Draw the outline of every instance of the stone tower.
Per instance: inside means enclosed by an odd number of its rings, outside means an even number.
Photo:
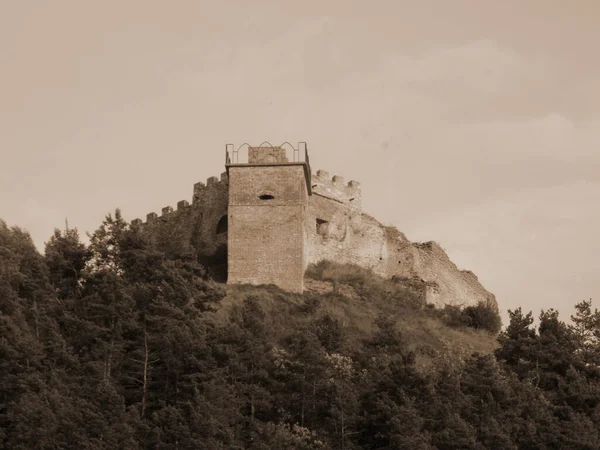
[[[284,147],[248,147],[248,158],[241,161],[237,151],[227,151],[226,166],[229,182],[228,221],[228,284],[275,284],[287,291],[302,292],[304,273],[306,266],[306,231],[304,227],[308,198],[311,193],[311,171],[305,144],[302,152],[298,149],[292,149],[293,157],[289,161]]]

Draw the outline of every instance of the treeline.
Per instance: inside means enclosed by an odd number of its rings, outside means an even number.
[[[83,245],[76,229],[56,230],[40,255],[27,232],[0,221],[0,449],[545,449],[600,449],[600,315],[587,300],[577,305],[570,324],[561,321],[554,310],[542,311],[536,328],[531,314],[518,309],[510,312],[510,323],[498,336],[497,350],[492,354],[475,354],[461,361],[441,361],[425,370],[417,364],[418,352],[388,316],[381,315],[363,337],[349,336],[346,325],[319,306],[336,299],[337,292],[289,297],[288,319],[294,326],[281,326],[265,306],[275,298],[288,299],[285,294],[248,289],[242,302],[223,316],[213,312],[226,295],[222,285],[212,282],[192,250],[165,249],[125,222],[117,209],[91,236],[89,245]],[[435,313],[454,325],[497,329],[497,323],[485,308],[473,308],[462,314]],[[387,294],[362,282],[356,288],[365,298]]]

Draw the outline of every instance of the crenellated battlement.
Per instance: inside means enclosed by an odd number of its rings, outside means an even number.
[[[154,212],[147,213],[145,222],[138,218],[131,221],[131,225],[137,226],[155,223],[160,219],[166,219],[188,210],[191,207],[197,207],[201,205],[211,204],[213,198],[218,196],[217,192],[221,192],[221,197],[223,196],[223,192],[227,192],[229,181],[226,171],[218,177],[214,176],[210,177],[204,182],[196,182],[193,187],[192,203],[186,200],[180,200],[176,205],[176,210],[171,206],[166,206],[161,209],[161,216]]]
[[[343,177],[335,175],[330,178],[329,172],[322,170],[318,170],[312,177],[312,194],[321,196],[345,205],[353,209],[361,210],[362,193],[360,183],[353,180],[346,183]]]
[[[220,176],[220,178],[215,176],[209,177],[206,181],[206,183],[202,182],[198,182],[194,184],[193,193],[192,203],[196,204],[207,198],[207,196],[211,196],[214,191],[217,190],[227,189],[229,182],[227,172],[223,172]]]

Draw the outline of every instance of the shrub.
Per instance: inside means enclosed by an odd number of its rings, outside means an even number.
[[[322,300],[320,296],[308,293],[304,297],[304,301],[301,305],[301,310],[306,314],[311,315],[315,313],[319,308],[321,306]]]
[[[481,301],[475,306],[466,307],[463,311],[463,313],[467,319],[468,325],[469,326],[476,329],[480,329],[488,331],[492,333],[498,333],[500,330],[502,325],[501,318],[496,308],[492,304]]]
[[[463,310],[459,307],[451,305],[445,305],[443,309],[438,310],[438,315],[447,326],[455,328],[467,327],[470,323],[468,319]]]
[[[500,316],[497,310],[493,305],[480,301],[476,306],[469,306],[462,309],[456,306],[446,305],[443,309],[439,311],[439,316],[443,321],[447,325],[455,328],[468,327],[480,330],[484,330],[494,334],[499,332],[502,324]]]

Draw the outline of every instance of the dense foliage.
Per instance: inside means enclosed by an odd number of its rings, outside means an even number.
[[[226,290],[209,278],[194,252],[162,248],[128,225],[117,210],[93,233],[88,246],[82,244],[76,229],[57,230],[39,255],[26,231],[0,223],[0,448],[13,449],[471,449],[600,449],[600,315],[587,300],[577,305],[570,324],[563,323],[554,310],[542,311],[536,328],[532,315],[519,309],[510,312],[510,324],[497,337],[497,351],[453,361],[440,356],[425,368],[417,363],[423,348],[409,344],[409,336],[385,313],[374,318],[363,335],[350,334],[347,325],[323,306],[337,298],[338,284],[332,293],[295,295],[262,289],[237,290],[242,301],[223,307]],[[495,337],[501,323],[485,304],[458,311],[426,312],[443,327],[471,327]],[[398,289],[368,284],[363,273],[335,281],[351,284],[362,300],[383,297],[408,311],[420,310],[409,294]],[[285,315],[273,315],[273,302],[285,305]]]

